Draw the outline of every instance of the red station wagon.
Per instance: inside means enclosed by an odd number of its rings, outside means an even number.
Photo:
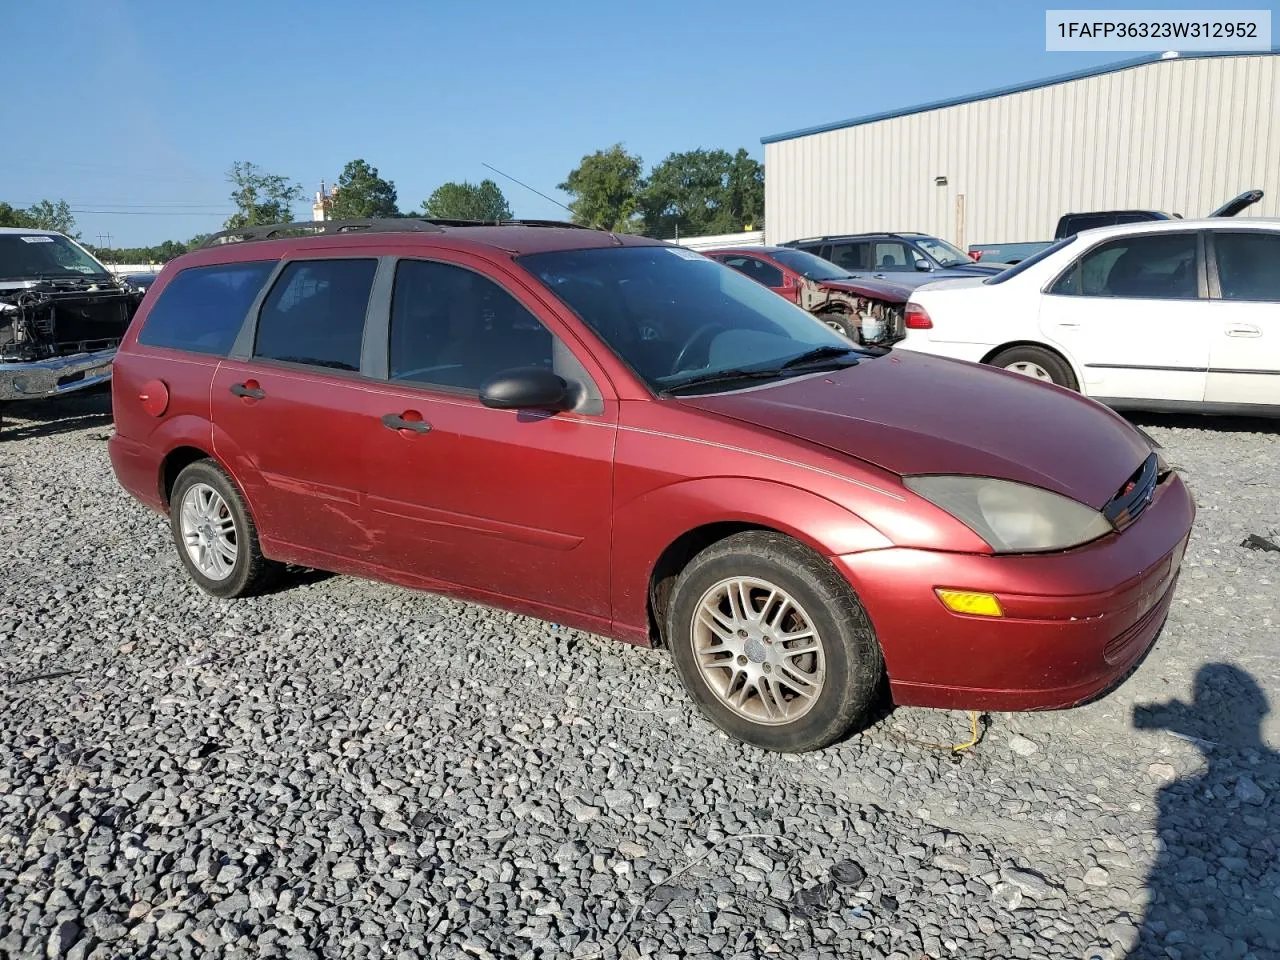
[[[729,735],[772,750],[801,751],[828,745],[868,718],[886,681],[896,703],[999,711],[1067,707],[1104,694],[1122,680],[1150,647],[1165,620],[1195,510],[1186,487],[1137,429],[1091,399],[1017,374],[938,357],[861,349],[752,279],[697,253],[649,239],[544,222],[478,225],[410,219],[253,228],[222,235],[166,266],[136,315],[114,361],[112,463],[120,483],[139,501],[169,516],[180,559],[200,588],[223,598],[259,590],[284,562],[369,577],[486,603],[639,644],[668,647],[689,695]]]

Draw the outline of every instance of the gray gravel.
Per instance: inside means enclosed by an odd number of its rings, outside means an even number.
[[[230,604],[204,597],[181,572],[164,524],[117,489],[106,457],[107,398],[100,393],[14,410],[0,457],[0,955],[16,957],[439,957],[443,958],[928,957],[1058,958],[1280,956],[1279,718],[1263,712],[1280,691],[1280,555],[1240,548],[1246,534],[1280,538],[1280,425],[1148,418],[1139,421],[1185,472],[1201,507],[1181,587],[1163,638],[1135,676],[1109,699],[1070,712],[993,716],[981,744],[956,760],[939,747],[969,738],[965,714],[902,709],[836,748],[799,758],[734,745],[690,710],[666,656],[512,615],[346,577],[300,576],[275,595]]]

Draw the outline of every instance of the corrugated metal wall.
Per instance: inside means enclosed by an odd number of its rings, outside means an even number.
[[[1262,188],[1267,196],[1246,213],[1257,216],[1280,216],[1280,55],[1258,55],[1166,60],[981,101],[765,144],[766,234],[770,244],[821,234],[878,230],[920,230],[961,245],[1050,239],[1063,212],[1122,208],[1154,209],[1199,218],[1245,189]],[[945,187],[934,184],[937,176],[948,178]]]

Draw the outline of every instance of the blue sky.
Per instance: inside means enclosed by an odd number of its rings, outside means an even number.
[[[249,160],[315,190],[322,178],[332,183],[348,160],[363,156],[396,184],[402,208],[416,207],[443,181],[495,177],[519,216],[563,218],[565,211],[485,169],[485,162],[564,201],[555,187],[585,154],[620,140],[650,166],[671,152],[702,147],[745,148],[762,159],[760,136],[1132,58],[1133,53],[1046,53],[1043,4],[980,2],[780,2],[684,0],[447,3],[430,0],[272,0],[175,3],[171,0],[0,0],[6,92],[0,99],[5,148],[0,154],[0,199],[20,206],[44,198],[70,200],[77,213],[79,230],[90,244],[109,232],[113,246],[147,244],[216,229],[230,211],[225,173],[234,160]],[[1162,0],[1160,7],[1195,6]]]

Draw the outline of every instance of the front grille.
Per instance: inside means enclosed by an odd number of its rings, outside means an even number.
[[[1103,507],[1102,512],[1117,531],[1121,531],[1133,523],[1152,502],[1158,483],[1158,456],[1153,452],[1126,482],[1109,502]]]

